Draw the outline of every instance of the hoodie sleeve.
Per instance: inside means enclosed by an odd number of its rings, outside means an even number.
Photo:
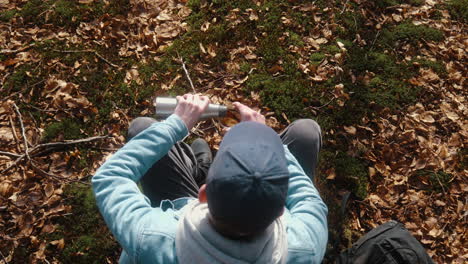
[[[167,154],[170,149],[176,142],[181,140],[189,133],[183,121],[176,115],[171,115],[169,118],[162,122],[155,123],[145,130],[140,133],[126,144],[103,164],[97,171],[92,179],[92,185],[98,207],[103,217],[109,228],[125,251],[131,257],[135,257],[138,245],[139,232],[142,224],[148,216],[154,217],[155,210],[151,207],[149,199],[140,192],[137,183],[140,179],[153,164]],[[165,213],[157,208],[156,213],[161,214]],[[162,220],[165,216],[161,215],[158,219]]]
[[[285,152],[288,163],[288,168],[290,175],[288,192],[286,202],[286,206],[292,218],[289,233],[296,237],[295,241],[298,241],[304,249],[312,249],[314,252],[314,259],[310,263],[321,263],[325,253],[328,238],[327,219],[328,210],[319,193],[310,179],[305,173],[292,153],[288,149],[285,145]]]

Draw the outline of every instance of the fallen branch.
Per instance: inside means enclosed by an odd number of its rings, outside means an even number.
[[[22,156],[20,155],[15,153],[0,151],[0,155],[2,155],[11,157],[18,158]]]
[[[115,68],[120,69],[121,67],[115,64],[114,64],[105,58],[96,51],[94,50],[62,50],[64,51],[58,50],[53,50],[53,51],[61,53],[92,53],[100,59],[102,60],[109,65]]]
[[[40,150],[41,149],[46,149],[41,152],[48,151],[50,151],[56,148],[84,143],[88,143],[99,140],[104,139],[110,137],[108,136],[94,136],[96,137],[91,137],[82,139],[74,140],[59,142],[54,142],[41,144],[37,145],[32,148],[27,152],[25,154],[21,155],[9,166],[0,173],[1,174],[3,174],[9,170],[23,160],[26,156],[26,155],[31,156],[36,156],[36,151]]]
[[[24,47],[14,50],[8,49],[4,49],[0,50],[0,54],[12,54],[21,52],[30,48],[34,46],[35,45],[34,43],[29,45],[28,45]]]
[[[24,152],[27,159],[28,160],[30,160],[29,152],[28,141],[26,137],[24,125],[22,118],[21,111],[20,113],[19,109],[15,103],[13,103],[13,105],[14,109],[18,116],[18,118],[20,122],[21,131],[24,143],[24,148],[25,146]]]
[[[183,60],[182,57],[179,57],[179,59],[182,65],[182,67],[188,80],[193,91],[193,93],[196,93],[196,91],[192,81],[190,77],[189,73]]]
[[[82,139],[74,140],[70,140],[59,142],[54,142],[41,144],[37,145],[34,149],[48,147],[60,147],[74,145],[83,143],[87,143],[103,139],[110,137],[108,136],[93,136],[95,137],[91,137]]]

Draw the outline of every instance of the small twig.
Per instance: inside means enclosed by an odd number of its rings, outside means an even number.
[[[310,108],[317,110],[323,108],[327,106],[335,100],[337,98],[332,98],[332,99],[323,105],[316,107],[311,106]]]
[[[16,145],[15,145],[19,153],[21,150],[19,146],[20,142],[19,144],[19,139],[17,135],[13,120],[11,116],[12,115],[9,115],[9,119],[12,132],[14,138],[16,142]]]
[[[3,260],[5,264],[8,264],[8,262],[5,257],[1,251],[0,249],[0,255],[1,255]]]
[[[3,90],[5,82],[5,81],[11,73],[10,72],[6,73],[3,77],[1,81],[0,79],[0,83],[2,86],[0,89],[1,90]]]
[[[0,155],[2,155],[12,157],[17,158],[21,157],[21,155],[9,152],[0,151]]]
[[[38,18],[42,16],[44,14],[50,11],[55,8],[56,5],[54,4],[56,3],[52,4],[49,8],[37,15]]]
[[[22,155],[18,158],[9,166],[0,173],[1,174],[3,174],[9,170],[13,167],[17,165],[25,156],[25,154]]]
[[[182,57],[179,57],[179,59],[182,65],[182,67],[189,82],[192,89],[195,94],[196,92],[196,91],[192,81],[190,77],[189,73],[183,60]]]
[[[109,65],[115,68],[120,69],[120,66],[116,65],[109,61],[101,55],[95,50],[63,50],[65,51],[57,50],[53,50],[53,51],[61,53],[92,53]]]
[[[24,125],[22,118],[21,111],[20,113],[19,109],[15,103],[13,103],[13,107],[14,107],[16,113],[17,113],[19,121],[20,121],[21,132],[23,137],[24,143],[25,150],[24,148],[25,155],[28,161],[29,159],[30,161],[29,150],[28,141],[26,137]]]
[[[117,65],[112,63],[106,59],[96,51],[94,51],[94,54],[99,58],[111,66],[118,69],[121,68]]]
[[[91,53],[95,51],[90,49],[84,50],[58,50],[55,49],[51,51],[62,53]]]
[[[379,36],[381,31],[379,30],[376,34],[376,35],[371,45],[370,51],[372,51],[377,40]]]
[[[113,148],[97,147],[90,147],[90,149],[96,150],[111,151],[116,151],[120,149],[118,148]]]
[[[441,188],[443,193],[444,193],[444,197],[446,194],[445,189],[442,183],[436,173],[435,176]]]
[[[343,14],[345,12],[347,5],[349,1],[350,0],[346,0],[346,1],[342,10],[340,13],[341,14]]]

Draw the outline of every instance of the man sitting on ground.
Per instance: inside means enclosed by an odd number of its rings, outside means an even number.
[[[127,143],[101,166],[92,179],[92,183],[98,206],[108,226],[122,247],[120,263],[321,263],[327,243],[327,208],[313,184],[314,173],[321,144],[321,129],[315,121],[308,119],[297,120],[291,124],[279,135],[265,124],[265,117],[240,103],[234,103],[241,116],[241,122],[230,129],[224,137],[213,162],[209,147],[203,139],[197,139],[190,146],[182,142],[209,104],[209,99],[204,96],[187,94],[178,98],[178,104],[173,115],[161,122],[148,118],[137,118],[130,124]],[[141,182],[142,194],[137,182]]]

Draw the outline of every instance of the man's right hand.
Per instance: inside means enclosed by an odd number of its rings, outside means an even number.
[[[240,114],[241,118],[241,122],[248,121],[259,122],[257,123],[265,124],[265,117],[261,114],[257,112],[245,105],[238,102],[234,102],[233,104]]]
[[[200,117],[203,113],[208,107],[210,101],[208,97],[196,94],[194,95],[190,94],[186,94],[182,96],[177,96],[176,98],[178,102],[176,107],[174,111],[174,114],[178,115],[184,122],[189,132],[198,121]]]

